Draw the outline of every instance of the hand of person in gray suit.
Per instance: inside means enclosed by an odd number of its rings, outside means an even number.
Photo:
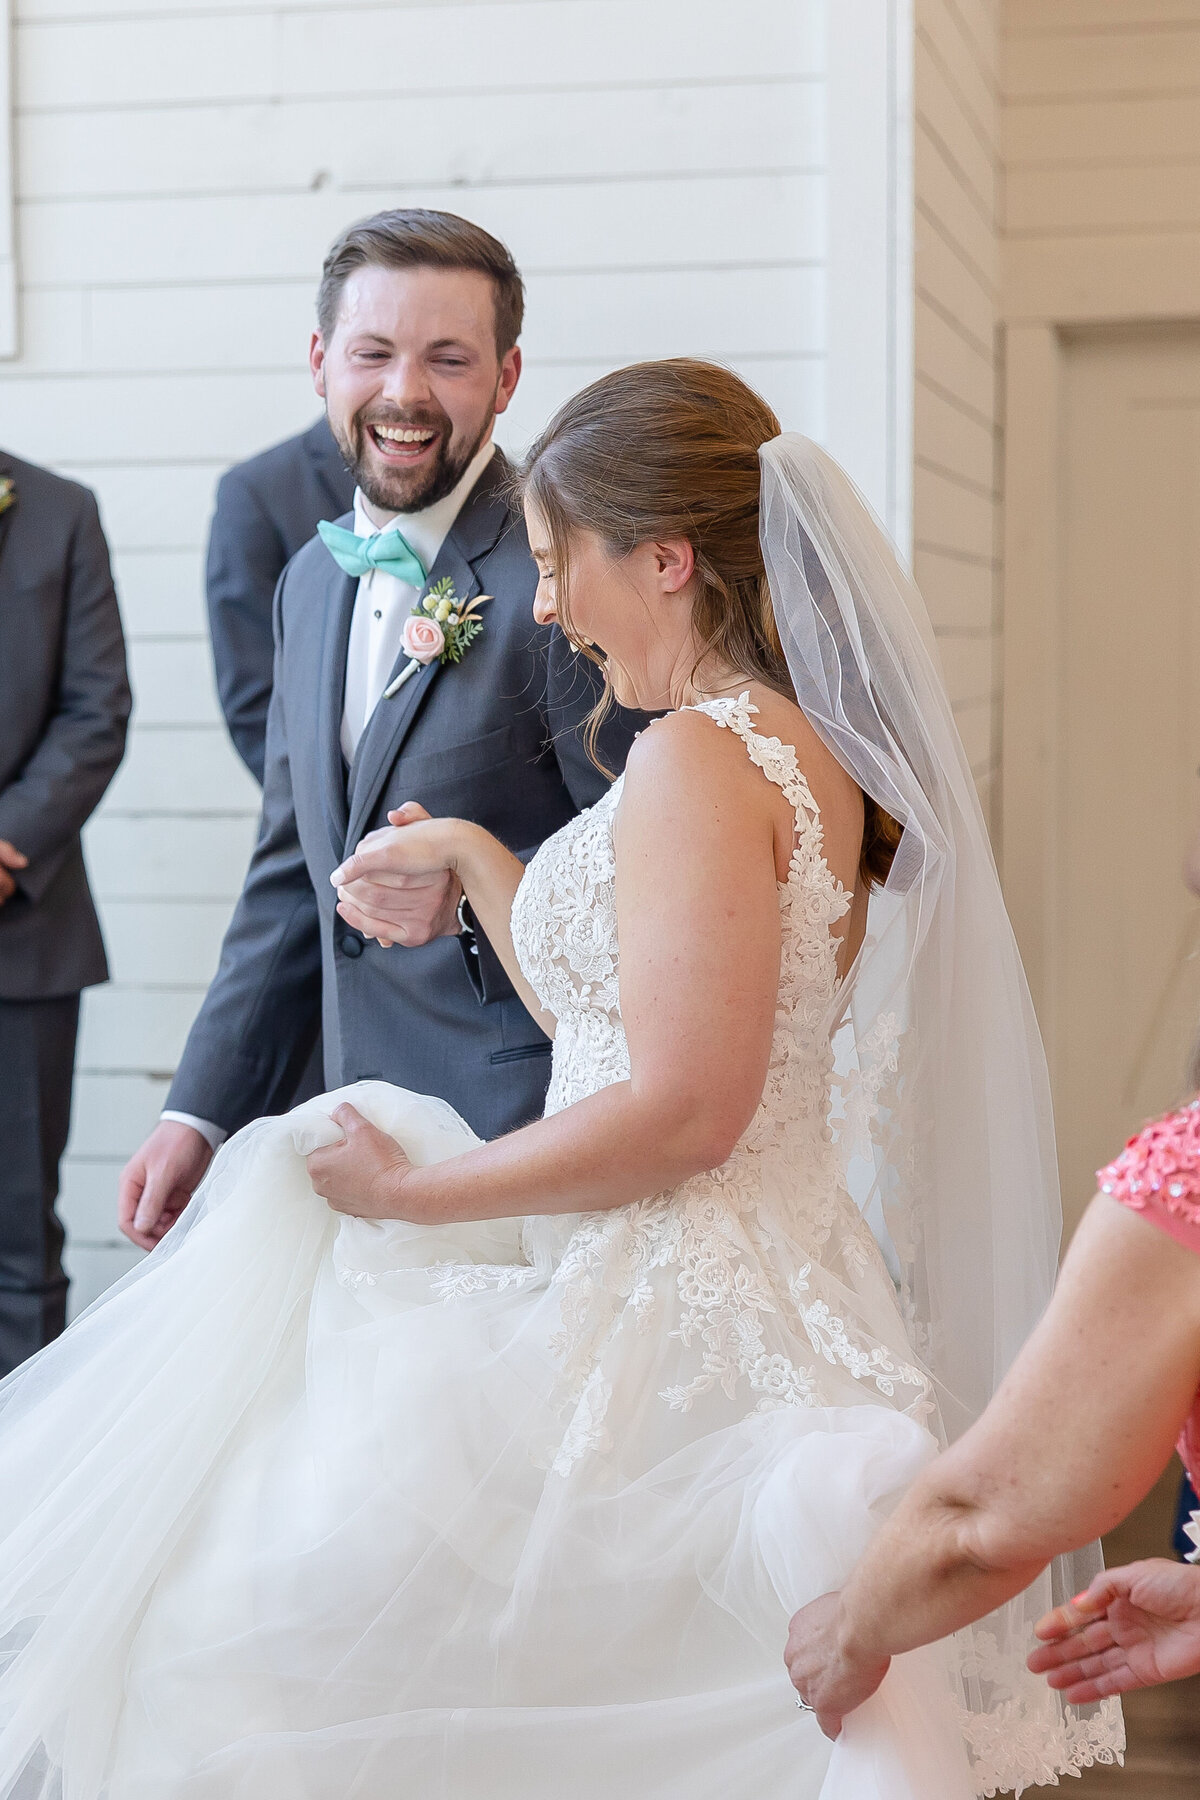
[[[28,859],[7,840],[0,838],[0,906],[9,899],[16,890],[16,884],[13,871],[18,873],[28,867]]]
[[[122,1171],[118,1193],[118,1224],[124,1235],[144,1250],[153,1249],[184,1210],[215,1154],[203,1134],[189,1125],[163,1119]]]

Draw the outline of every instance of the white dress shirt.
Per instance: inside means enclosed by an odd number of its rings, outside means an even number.
[[[360,578],[355,598],[348,643],[340,740],[346,763],[352,763],[359,741],[400,655],[404,625],[419,600],[421,590],[378,568]],[[452,491],[429,507],[414,513],[393,515],[380,527],[369,518],[360,489],[354,495],[354,532],[364,538],[397,527],[427,570],[431,570],[459,512],[495,453],[495,445],[489,440],[477,453]],[[186,1124],[198,1131],[216,1152],[228,1134],[215,1123],[184,1112],[165,1110],[160,1118]]]
[[[385,571],[373,570],[359,580],[348,643],[341,737],[341,748],[348,764],[352,762],[357,745],[400,655],[404,625],[419,600],[420,590]],[[365,539],[389,529],[398,528],[427,570],[431,570],[447,536],[467,498],[495,453],[490,441],[478,451],[452,492],[420,512],[393,515],[380,527],[369,518],[360,489],[354,499],[354,534]]]

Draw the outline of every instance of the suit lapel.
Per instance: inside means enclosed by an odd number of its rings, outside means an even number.
[[[343,574],[330,558],[331,575],[325,607],[319,690],[318,746],[325,815],[336,860],[341,862],[346,836],[348,813],[345,767],[340,741],[349,636],[357,587],[356,579]]]
[[[358,841],[377,805],[385,783],[436,682],[454,678],[453,664],[446,670],[435,661],[409,680],[393,699],[381,698],[369,719],[358,747],[349,780],[349,821],[345,845],[351,850]],[[445,541],[429,575],[429,586],[448,576],[458,600],[465,602],[483,590],[474,567],[493,547],[511,516],[504,491],[509,468],[498,451],[464,506]],[[389,682],[405,667],[408,658],[402,653],[393,668]]]

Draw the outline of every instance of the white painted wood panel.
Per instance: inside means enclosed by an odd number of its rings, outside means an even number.
[[[19,130],[29,128],[35,197],[155,192],[223,195],[225,191],[313,193],[328,212],[331,195],[389,187],[403,194],[429,187],[498,187],[517,182],[545,189],[573,178],[619,178],[821,166],[823,159],[821,92],[811,81],[764,78],[721,85],[713,91],[686,85],[539,95],[484,94],[473,101],[452,133],[446,130],[447,101],[418,94],[365,106],[350,96],[269,105],[206,102],[190,108],[18,112]],[[96,172],[71,152],[98,140],[101,146]],[[402,134],[393,125],[397,114],[406,120]]]
[[[564,92],[661,79],[713,87],[743,76],[821,75],[820,21],[813,8],[775,0],[743,0],[739,9],[706,7],[700,31],[689,0],[574,0],[563,6],[528,0],[523,4],[434,8],[327,6],[304,10],[267,6],[224,11],[219,29],[199,10],[165,17],[23,22],[17,32],[17,66],[23,106],[49,106],[64,112],[80,107],[183,103],[221,97],[279,102],[320,91],[349,99],[383,95],[440,105],[444,125],[465,123],[459,97],[503,89],[530,110],[529,137],[539,137],[541,89],[558,102]],[[330,56],[332,43],[370,43],[370,56]]]
[[[348,220],[396,205],[427,203],[450,211],[465,204],[461,187],[452,185],[343,187],[299,192],[190,192],[173,178],[126,187],[121,169],[105,177],[107,193],[81,196],[67,190],[62,173],[55,166],[43,171],[45,182],[62,182],[63,199],[52,188],[23,202],[23,238],[38,290],[93,284],[154,287],[167,281],[308,280],[334,235]],[[525,273],[584,267],[738,263],[762,258],[764,246],[783,241],[795,255],[822,254],[825,236],[825,182],[819,169],[804,171],[787,167],[788,131],[769,131],[770,161],[740,163],[734,173],[689,168],[674,145],[674,161],[662,171],[621,179],[603,175],[484,186],[470,193],[470,212],[477,222],[520,247]],[[135,159],[140,169],[153,168],[157,133],[147,132],[146,154]],[[707,130],[696,151],[711,163],[715,134]],[[761,119],[760,94],[752,92],[754,115]],[[82,158],[89,133],[81,133],[76,153]],[[734,150],[744,151],[747,139],[739,135]],[[196,159],[182,148],[180,165]]]

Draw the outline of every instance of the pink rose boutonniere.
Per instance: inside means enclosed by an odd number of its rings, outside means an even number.
[[[16,503],[17,495],[16,485],[11,476],[0,477],[0,516]]]
[[[444,577],[421,599],[405,623],[401,645],[409,660],[405,667],[385,690],[384,698],[392,698],[414,674],[432,662],[457,663],[484,628],[477,610],[492,597],[479,594],[463,606],[455,594],[452,581]]]

